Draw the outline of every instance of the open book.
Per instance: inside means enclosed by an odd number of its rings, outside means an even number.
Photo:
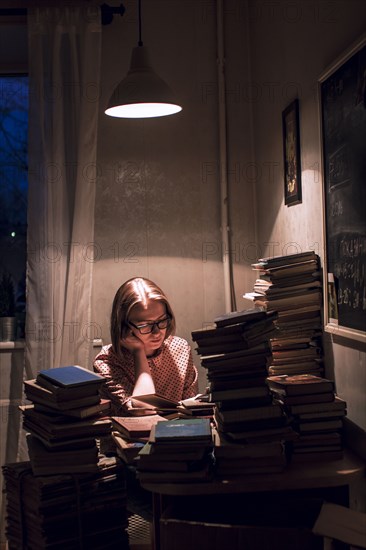
[[[169,399],[156,393],[152,394],[138,395],[132,397],[131,400],[132,406],[142,408],[146,410],[161,411],[167,412],[172,411],[173,412],[177,410],[177,407],[183,405],[188,407],[193,405],[195,403],[196,405],[201,402],[202,394],[199,394],[194,397],[180,401],[177,401]]]
[[[147,410],[160,411],[175,411],[179,403],[179,402],[164,397],[156,393],[152,394],[149,394],[134,396],[131,399],[132,406],[138,408],[142,408]]]

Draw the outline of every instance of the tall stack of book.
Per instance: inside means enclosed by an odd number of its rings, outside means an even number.
[[[243,297],[252,301],[256,307],[264,308],[268,312],[277,311],[278,315],[276,322],[277,331],[275,336],[271,337],[272,360],[268,370],[270,375],[311,373],[317,375],[323,374],[322,327],[321,317],[322,301],[322,280],[319,255],[312,251],[307,251],[302,253],[260,259],[252,265],[253,270],[257,272],[258,276],[254,285],[254,292],[246,292]]]
[[[44,550],[84,549],[93,550],[121,550],[129,548],[127,529],[126,498],[124,468],[115,458],[100,459],[97,472],[90,474],[57,475],[49,476],[34,476],[29,461],[7,464],[2,467],[5,485],[6,501],[6,534],[9,550],[31,549]]]
[[[334,391],[334,381],[309,374],[302,375],[281,375],[268,377],[267,383],[276,401],[284,407],[287,413],[293,420],[293,426],[299,436],[292,444],[291,461],[300,462],[315,460],[337,460],[343,457],[342,435],[343,421],[346,414],[346,402],[338,397]]]
[[[98,472],[98,448],[97,439],[111,434],[112,426],[111,420],[107,415],[110,408],[110,401],[100,398],[99,390],[105,381],[104,377],[78,366],[66,366],[42,371],[37,375],[36,379],[24,381],[24,388],[26,397],[33,404],[20,407],[23,417],[23,427],[27,434],[26,438],[31,465],[34,475],[51,475]]]
[[[234,474],[254,471],[253,459],[258,456],[258,470],[272,472],[273,468],[282,469],[287,465],[283,442],[295,436],[289,425],[281,405],[272,402],[272,396],[266,383],[271,355],[269,340],[275,331],[276,312],[268,312],[263,309],[253,308],[248,310],[226,314],[215,319],[215,327],[192,331],[192,339],[198,344],[197,351],[201,356],[201,364],[207,371],[209,399],[216,405],[214,415],[217,431],[215,442],[216,471],[218,475],[227,475],[230,471]],[[257,443],[266,447],[254,447]],[[246,452],[248,460],[243,460]]]
[[[149,440],[139,453],[137,465],[138,479],[148,483],[152,482],[167,483],[202,482],[211,480],[213,473],[213,442],[211,422],[208,418],[194,418],[190,419],[180,419],[160,421],[152,427]]]

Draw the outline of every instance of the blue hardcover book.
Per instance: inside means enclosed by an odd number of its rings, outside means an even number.
[[[156,442],[167,441],[190,440],[211,441],[212,437],[212,432],[210,419],[206,418],[196,418],[194,419],[177,419],[158,422],[155,426],[154,436]]]
[[[38,383],[42,384],[42,381],[45,381],[52,384],[52,385],[64,388],[68,388],[87,385],[92,385],[101,386],[105,381],[105,377],[77,365],[66,366],[43,370],[39,372],[36,379]]]

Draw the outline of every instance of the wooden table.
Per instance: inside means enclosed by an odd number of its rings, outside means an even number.
[[[210,496],[241,494],[284,492],[303,492],[316,490],[322,498],[348,506],[351,485],[360,481],[365,476],[365,465],[363,461],[346,450],[343,459],[339,461],[296,464],[290,465],[281,473],[242,476],[229,479],[215,479],[211,481],[202,483],[140,483],[143,487],[153,493],[155,550],[160,550],[160,517],[163,510],[165,497],[169,497],[170,501],[185,497],[189,497],[201,495]]]

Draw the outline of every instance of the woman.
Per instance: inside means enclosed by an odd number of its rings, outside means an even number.
[[[198,390],[197,371],[193,363],[191,348],[185,340],[174,335],[176,323],[172,309],[163,291],[153,282],[144,278],[134,278],[125,282],[118,290],[113,301],[110,331],[112,344],[103,347],[95,359],[94,370],[107,379],[102,391],[102,396],[111,400],[112,406],[111,416],[120,416],[139,413],[131,404],[131,396],[155,393],[176,401],[195,396]],[[152,509],[151,494],[140,487],[134,466],[127,466],[126,471],[127,495],[127,506],[130,512],[136,513],[148,520],[152,521]],[[101,443],[101,450],[107,454],[116,450],[109,440]]]
[[[103,397],[110,399],[112,403],[112,415],[119,416],[134,413],[130,398],[134,396],[155,393],[176,401],[195,396],[198,392],[197,371],[193,363],[191,348],[185,340],[174,335],[176,326],[174,314],[166,296],[158,286],[148,279],[139,277],[128,280],[119,288],[114,298],[111,315],[111,344],[103,347],[95,359],[94,370],[107,378],[103,391]]]

